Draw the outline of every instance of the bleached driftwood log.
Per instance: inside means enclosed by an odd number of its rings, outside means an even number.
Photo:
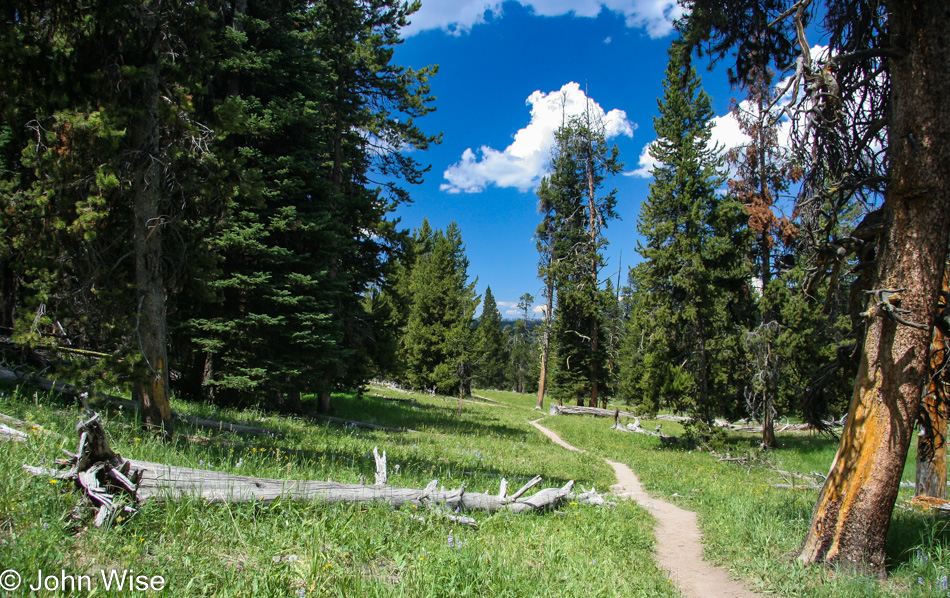
[[[24,441],[29,437],[26,433],[19,431],[4,424],[0,423],[0,441],[9,441],[20,442]]]
[[[109,448],[98,415],[80,424],[80,450],[64,464],[69,469],[59,470],[24,465],[24,469],[33,474],[74,481],[98,509],[97,524],[112,520],[120,509],[130,510],[131,506],[122,504],[121,496],[127,496],[130,502],[140,503],[150,499],[173,500],[188,497],[198,497],[214,502],[242,503],[280,500],[336,502],[383,502],[397,508],[404,505],[466,511],[495,511],[506,509],[517,513],[554,507],[568,500],[590,504],[604,504],[602,497],[594,491],[576,495],[572,493],[574,482],[570,481],[561,488],[547,488],[527,497],[522,496],[542,479],[536,476],[511,497],[506,495],[507,481],[503,481],[499,495],[467,492],[464,486],[451,490],[441,489],[435,479],[422,489],[392,487],[386,484],[385,457],[377,457],[377,484],[367,485],[316,481],[257,478],[220,472],[123,459]]]

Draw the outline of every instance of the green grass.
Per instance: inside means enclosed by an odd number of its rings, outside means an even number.
[[[460,526],[437,513],[375,505],[335,505],[284,502],[238,505],[209,504],[200,500],[148,503],[133,517],[108,529],[92,529],[69,518],[77,499],[74,489],[23,473],[21,464],[49,462],[76,446],[74,427],[81,410],[52,397],[7,388],[0,397],[0,412],[41,425],[52,433],[32,432],[27,443],[4,443],[0,452],[0,570],[13,569],[34,580],[37,570],[97,577],[100,570],[134,570],[136,574],[163,575],[168,596],[677,596],[653,560],[652,520],[645,511],[627,502],[611,508],[568,504],[553,512],[525,514],[475,514],[479,529]],[[950,565],[948,537],[939,522],[898,508],[892,525],[890,579],[886,584],[793,563],[817,494],[814,490],[779,490],[771,487],[778,476],[764,467],[720,463],[711,454],[662,448],[656,438],[610,431],[610,420],[569,416],[549,417],[533,409],[536,397],[484,390],[457,415],[457,400],[373,388],[374,393],[413,399],[412,404],[375,397],[334,396],[336,417],[419,431],[397,433],[350,428],[307,417],[284,417],[257,411],[218,410],[216,418],[268,428],[280,434],[266,437],[237,436],[178,426],[176,440],[167,446],[141,434],[134,413],[109,410],[102,413],[114,449],[125,457],[267,477],[355,482],[374,479],[373,446],[387,452],[392,486],[421,487],[436,478],[445,486],[495,493],[503,476],[512,490],[537,474],[551,487],[573,479],[580,486],[606,491],[615,480],[601,456],[629,463],[648,490],[699,512],[708,558],[725,566],[759,590],[781,596],[946,596],[939,586]],[[826,472],[836,445],[830,440],[809,436],[781,436],[784,447],[766,457],[777,469]],[[558,449],[526,422],[540,417],[569,442],[592,453],[582,455]],[[750,437],[732,436],[726,441],[731,455],[758,454]],[[175,404],[177,410],[208,417],[214,410],[208,405]],[[665,432],[676,433],[679,426],[663,421]]]

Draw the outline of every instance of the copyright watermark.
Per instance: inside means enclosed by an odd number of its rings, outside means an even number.
[[[21,576],[17,571],[10,569],[0,572],[0,590],[9,591],[13,591],[19,588],[22,582]]]
[[[63,570],[57,572],[37,571],[34,578],[32,574],[24,580],[20,573],[13,569],[8,569],[0,573],[0,591],[11,592],[21,588],[34,592],[46,591],[69,592],[91,591],[99,586],[106,591],[148,592],[158,592],[165,589],[166,581],[163,575],[149,575],[138,573],[134,570],[102,570],[95,574],[73,574]]]

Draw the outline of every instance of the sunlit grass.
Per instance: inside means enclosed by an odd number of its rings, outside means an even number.
[[[251,505],[223,505],[194,500],[146,503],[137,515],[109,529],[90,529],[70,518],[77,494],[68,485],[24,474],[21,464],[49,462],[76,446],[74,427],[80,416],[80,407],[32,391],[16,393],[7,388],[0,399],[0,412],[44,426],[47,431],[33,430],[27,443],[3,443],[0,462],[0,566],[34,574],[38,570],[84,574],[102,569],[126,569],[167,578],[166,596],[675,596],[675,592],[652,560],[652,520],[642,509],[626,502],[610,509],[567,504],[560,511],[525,515],[475,514],[479,529],[460,526],[437,513],[375,505],[353,506],[282,502]],[[551,417],[535,409],[536,396],[478,390],[459,415],[457,399],[375,388],[363,396],[334,396],[335,417],[417,432],[369,430],[312,417],[286,417],[261,411],[217,409],[207,405],[175,403],[178,411],[271,429],[273,436],[238,436],[179,424],[175,441],[167,446],[142,433],[134,413],[99,407],[113,447],[125,457],[264,477],[331,480],[350,483],[374,479],[373,446],[387,452],[392,486],[420,487],[435,479],[448,488],[465,484],[469,491],[496,493],[503,477],[512,489],[538,474],[552,487],[573,479],[579,486],[606,491],[615,480],[603,456],[630,464],[648,491],[699,513],[709,560],[719,563],[760,591],[781,596],[945,596],[950,554],[946,524],[902,508],[896,509],[889,546],[891,579],[885,584],[794,562],[817,496],[813,488],[779,489],[772,484],[807,481],[775,472],[826,473],[837,444],[831,439],[802,434],[781,436],[782,449],[762,454],[753,435],[731,435],[721,447],[733,457],[751,457],[747,465],[720,461],[710,453],[666,448],[654,437],[610,431],[611,419],[569,416]],[[537,419],[589,454],[576,454],[556,447],[526,422]],[[668,435],[682,433],[676,423],[641,420],[648,430],[659,424]],[[394,402],[373,394],[411,400]],[[904,479],[914,477],[911,462]],[[899,505],[911,495],[903,490]]]

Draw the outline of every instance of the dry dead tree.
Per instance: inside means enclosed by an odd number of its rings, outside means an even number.
[[[150,499],[173,500],[189,497],[228,503],[267,502],[278,500],[337,502],[382,502],[396,508],[406,505],[446,511],[492,511],[509,510],[516,513],[553,508],[567,501],[599,505],[606,503],[596,491],[573,494],[573,480],[559,488],[545,488],[527,497],[525,493],[542,481],[538,475],[513,494],[507,495],[507,481],[503,479],[498,494],[466,492],[465,486],[447,491],[434,480],[422,489],[387,486],[386,454],[374,449],[377,471],[375,484],[345,484],[332,482],[259,478],[135,460],[124,459],[110,449],[98,415],[90,412],[90,418],[76,426],[80,436],[79,448],[76,454],[67,453],[71,458],[58,462],[63,469],[23,466],[28,473],[73,481],[97,510],[96,525],[112,521],[121,511],[134,512],[133,505]],[[471,524],[470,520],[452,517],[462,523]]]

